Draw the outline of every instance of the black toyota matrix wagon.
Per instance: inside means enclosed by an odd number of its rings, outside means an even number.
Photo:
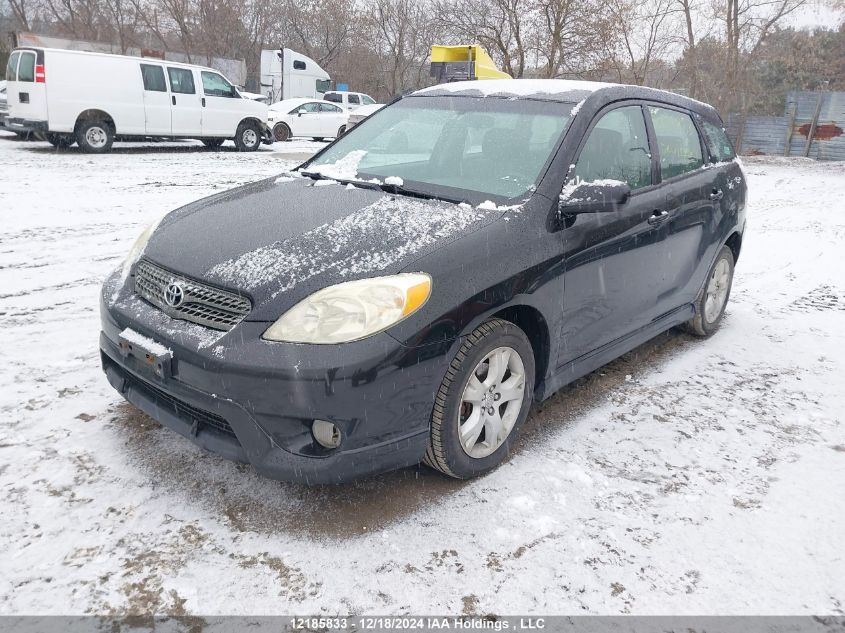
[[[423,462],[453,477],[467,478],[489,471],[505,459],[531,404],[666,330],[679,324],[704,337],[720,326],[745,226],[746,182],[715,109],[678,95],[640,87],[551,80],[491,80],[448,84],[419,91],[385,107],[292,172],[212,196],[174,211],[140,236],[124,265],[106,280],[102,293],[101,358],[108,380],[131,403],[200,446],[231,459],[249,463],[267,477],[313,483],[336,482]]]

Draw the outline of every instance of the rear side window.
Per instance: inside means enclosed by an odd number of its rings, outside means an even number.
[[[324,99],[331,102],[336,103],[342,103],[342,95],[335,93],[328,93],[324,95]]]
[[[20,61],[17,73],[17,80],[23,82],[34,82],[35,78],[35,62],[36,58],[34,53],[30,52],[22,52],[20,55]]]
[[[367,95],[362,95],[362,101],[364,105],[371,105],[375,103],[374,99]]]
[[[731,161],[735,158],[735,154],[730,142],[723,128],[706,121],[702,121],[702,127],[708,147],[712,156],[716,161],[723,162]]]
[[[625,106],[613,110],[602,116],[590,133],[576,163],[575,170],[575,178],[577,182],[592,182],[609,179],[627,183],[633,191],[651,184],[651,157],[643,112],[641,106]]]
[[[668,179],[697,169],[703,166],[703,159],[700,140],[697,130],[691,118],[688,114],[664,108],[651,106],[649,108],[657,141],[657,145],[659,153],[662,179]]]
[[[201,74],[203,85],[204,94],[208,96],[225,97],[235,97],[236,95],[234,88],[223,76],[217,73],[202,70]]]
[[[9,58],[7,63],[6,72],[6,77],[5,75],[7,81],[17,81],[17,67],[20,54],[19,52],[13,52]]]
[[[327,103],[321,103],[320,106],[320,111],[323,112],[333,113],[336,114],[342,112],[342,110],[340,107]]]
[[[195,86],[192,71],[185,69],[168,67],[168,74],[172,93],[187,94],[195,94]]]
[[[358,95],[352,94],[351,93],[348,97],[348,101],[350,104],[354,104],[356,105],[360,104],[359,98]]]
[[[140,64],[143,79],[144,89],[148,91],[165,92],[167,91],[163,68],[155,65]]]

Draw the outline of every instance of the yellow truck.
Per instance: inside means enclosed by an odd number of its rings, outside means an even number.
[[[495,63],[486,51],[479,44],[471,45],[444,46],[438,45],[432,46],[430,76],[434,77],[437,83],[445,83],[455,81],[482,79],[511,79],[510,75],[497,69]]]

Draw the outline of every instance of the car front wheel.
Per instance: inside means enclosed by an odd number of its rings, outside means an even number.
[[[720,326],[731,291],[735,262],[732,250],[727,246],[723,246],[710,270],[705,284],[695,302],[695,316],[685,324],[685,330],[699,337],[710,337]]]
[[[535,364],[532,348],[524,332],[514,324],[500,319],[493,319],[482,324],[469,335],[452,361],[436,396],[431,421],[429,445],[424,460],[426,464],[449,476],[464,479],[482,474],[496,467],[506,459],[519,429],[527,417],[533,396]]]
[[[239,124],[235,139],[235,143],[239,151],[253,151],[257,150],[261,143],[261,131],[257,123],[249,121]]]
[[[290,140],[291,136],[291,131],[289,127],[284,123],[277,123],[273,128],[273,137],[276,142],[284,142]]]

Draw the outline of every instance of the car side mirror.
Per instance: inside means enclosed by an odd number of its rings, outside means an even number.
[[[300,109],[297,111],[297,115],[300,116],[301,116],[307,112],[305,109]]]
[[[560,196],[559,210],[562,215],[574,215],[588,213],[600,213],[616,211],[627,202],[631,194],[630,186],[626,183],[614,180],[604,180],[600,181],[586,182],[565,186]]]

